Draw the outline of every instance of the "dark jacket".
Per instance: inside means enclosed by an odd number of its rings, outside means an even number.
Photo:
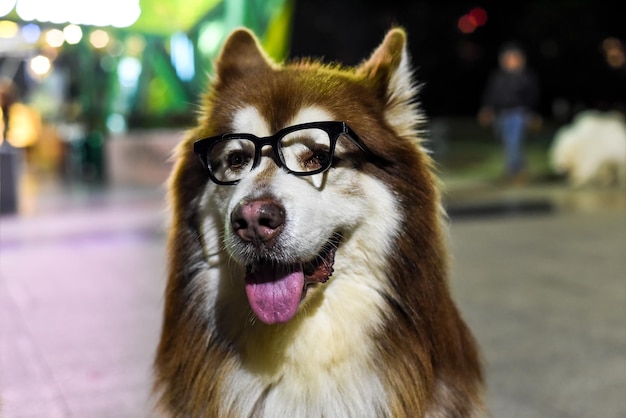
[[[489,107],[496,113],[506,109],[521,108],[531,111],[535,111],[537,106],[539,91],[537,82],[533,74],[527,70],[512,72],[499,69],[490,75],[484,95],[482,103],[484,107]]]

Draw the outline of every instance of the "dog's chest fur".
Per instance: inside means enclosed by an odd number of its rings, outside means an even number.
[[[363,417],[388,416],[387,397],[372,356],[373,347],[355,332],[350,333],[358,344],[351,345],[341,336],[331,334],[341,330],[336,325],[326,336],[323,329],[312,325],[313,330],[294,333],[296,344],[288,346],[282,358],[274,356],[270,350],[273,344],[268,344],[270,351],[261,346],[262,352],[249,353],[256,349],[257,340],[246,349],[249,354],[240,367],[234,367],[225,380],[221,403],[226,411],[232,412],[234,416],[302,417],[319,416],[359,416]],[[301,353],[297,353],[303,344],[314,344]]]

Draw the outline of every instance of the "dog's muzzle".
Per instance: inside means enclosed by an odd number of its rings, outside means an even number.
[[[316,255],[309,260],[281,262],[282,257],[274,249],[285,224],[286,212],[283,206],[271,197],[239,203],[231,213],[231,224],[233,233],[237,235],[244,246],[249,246],[248,254],[255,254],[246,264],[246,292],[250,306],[257,317],[263,322],[269,324],[289,322],[295,315],[308,287],[316,283],[325,283],[332,274],[335,254],[341,239],[341,234],[334,234]]]

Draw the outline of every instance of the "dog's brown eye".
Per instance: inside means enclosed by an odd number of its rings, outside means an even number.
[[[227,161],[229,168],[234,169],[241,169],[245,167],[249,162],[251,158],[250,156],[244,153],[240,152],[233,152],[227,156]]]
[[[328,151],[324,150],[313,150],[310,154],[303,156],[304,158],[302,159],[303,163],[302,164],[305,171],[313,171],[325,167],[329,164],[330,160],[330,155]]]

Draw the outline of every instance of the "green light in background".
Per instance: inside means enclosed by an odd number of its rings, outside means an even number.
[[[218,51],[226,34],[226,27],[223,21],[217,20],[210,21],[202,25],[199,31],[198,42],[198,47],[202,54],[207,57],[213,57]]]

